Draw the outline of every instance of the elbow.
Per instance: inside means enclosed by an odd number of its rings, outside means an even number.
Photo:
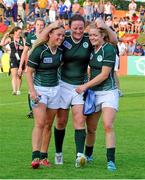
[[[103,82],[104,81],[108,78],[108,74],[104,74],[102,77]]]

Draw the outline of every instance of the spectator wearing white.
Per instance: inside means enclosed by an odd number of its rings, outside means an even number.
[[[104,11],[105,19],[106,21],[107,16],[111,16],[112,19],[112,14],[114,7],[111,3],[110,1],[107,1],[104,6]]]
[[[56,18],[57,11],[58,7],[57,1],[53,0],[52,0],[50,4],[49,5],[49,18],[51,23],[55,22]]]
[[[121,38],[117,41],[119,42],[117,44],[119,51],[119,56],[125,56],[127,53],[127,48],[125,44]]]
[[[92,19],[93,10],[93,6],[90,0],[86,0],[85,2],[84,0],[83,7],[84,13],[84,17],[86,21],[91,21]]]
[[[24,23],[20,15],[17,15],[17,23],[16,21],[15,26],[20,27],[22,29],[23,29]]]
[[[70,19],[71,17],[71,12],[72,14],[71,9],[72,5],[70,0],[66,0],[64,1],[64,5],[66,5],[67,9],[67,15],[68,17],[66,18]]]
[[[136,14],[137,4],[135,2],[135,0],[132,0],[130,4],[129,2],[128,10],[129,8],[129,13],[130,19],[135,12]]]
[[[26,16],[24,7],[26,2],[24,1],[26,0],[17,0],[18,12],[18,16],[19,14],[24,22]]]
[[[15,5],[14,0],[3,0],[6,10],[6,17],[9,17],[7,18],[12,17],[12,10],[14,3]]]

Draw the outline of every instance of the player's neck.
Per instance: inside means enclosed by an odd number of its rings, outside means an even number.
[[[52,54],[56,54],[57,48],[58,47],[52,44],[53,43],[48,42],[47,44]]]

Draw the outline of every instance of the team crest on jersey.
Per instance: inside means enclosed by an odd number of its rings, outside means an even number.
[[[48,64],[48,63],[52,63],[52,57],[46,57],[43,59],[43,63]]]
[[[93,54],[91,52],[90,56],[90,60],[94,59],[93,58]]]
[[[104,59],[103,58],[100,54],[97,58],[97,61],[100,62]]]
[[[72,46],[68,41],[64,41],[63,44],[66,48],[71,49],[72,47]]]
[[[88,42],[84,42],[83,45],[84,48],[88,48],[89,44],[88,46]]]

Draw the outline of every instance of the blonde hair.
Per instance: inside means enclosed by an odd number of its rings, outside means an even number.
[[[109,42],[110,41],[108,31],[105,29],[100,27],[100,28],[97,27],[95,23],[91,23],[93,24],[90,24],[90,28],[88,29],[96,29],[98,32],[99,30],[99,32],[102,36],[103,37],[104,36],[103,40],[106,42]]]
[[[38,38],[38,40],[37,38],[32,46],[31,50],[29,52],[29,57],[30,55],[34,50],[34,49],[43,44],[47,43],[49,41],[43,40],[45,39]]]
[[[49,34],[53,32],[53,31],[61,28],[65,28],[63,27],[65,26],[59,25],[56,27],[51,29],[49,33],[48,31],[48,38],[44,40],[44,38],[39,37],[39,38],[35,40],[34,44],[33,44],[31,49],[29,53],[29,56],[31,54],[33,50],[39,46],[48,42],[49,40]]]

